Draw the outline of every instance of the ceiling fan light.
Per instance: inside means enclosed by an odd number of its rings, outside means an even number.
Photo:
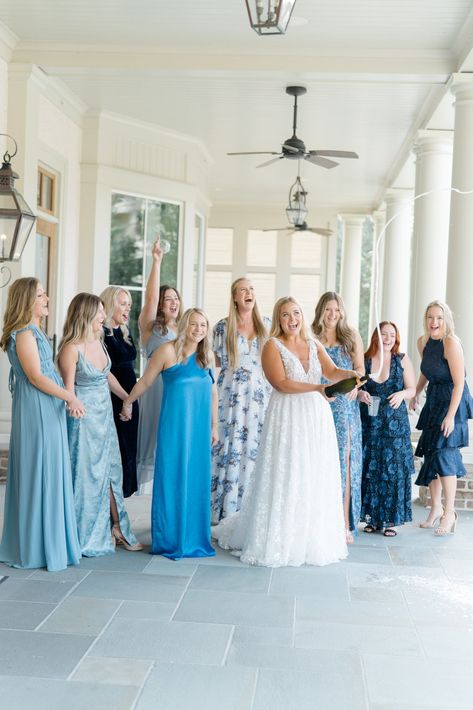
[[[295,5],[296,0],[245,0],[251,27],[260,35],[266,35],[285,34]]]
[[[289,223],[295,226],[301,226],[305,221],[307,213],[307,209],[304,202],[297,199],[293,199],[290,203],[286,209],[286,213]]]

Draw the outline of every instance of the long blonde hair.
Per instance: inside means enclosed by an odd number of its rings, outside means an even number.
[[[348,356],[352,357],[356,349],[355,331],[347,323],[344,303],[340,295],[335,292],[327,291],[319,299],[316,305],[314,319],[311,325],[312,331],[317,338],[323,341],[326,337],[326,331],[324,323],[324,315],[327,303],[333,300],[336,302],[340,312],[340,317],[336,325],[336,337],[342,348]]]
[[[236,369],[238,365],[238,312],[235,301],[235,295],[238,284],[243,281],[250,280],[245,277],[241,277],[232,282],[229,310],[229,314],[226,320],[226,346],[229,363],[232,369]],[[252,315],[253,324],[257,339],[261,349],[268,336],[267,330],[255,299]]]
[[[453,336],[458,339],[455,333],[453,314],[449,306],[445,303],[439,300],[432,300],[427,306],[424,313],[423,322],[424,332],[422,339],[424,344],[429,340],[429,332],[427,320],[428,311],[433,307],[438,307],[443,311],[444,323],[444,333],[442,337],[443,342],[450,336]]]
[[[2,350],[6,350],[12,333],[28,325],[32,321],[37,289],[40,281],[34,277],[24,277],[15,280],[11,285],[9,289],[3,322],[3,332],[0,341],[0,346]]]
[[[63,334],[58,349],[58,357],[65,346],[71,343],[80,343],[91,337],[93,333],[92,328],[92,323],[97,313],[99,306],[103,305],[102,301],[98,296],[89,293],[81,292],[74,297],[69,305],[63,329]]]
[[[291,303],[295,305],[300,309],[301,317],[301,325],[300,334],[303,339],[309,340],[311,337],[307,327],[302,309],[299,302],[293,296],[286,296],[279,299],[274,306],[272,320],[272,325],[270,333],[270,337],[280,338],[284,333],[280,323],[280,316],[283,306],[288,303]]]
[[[197,314],[201,316],[205,319],[207,326],[207,332],[205,338],[197,344],[196,359],[203,369],[209,368],[213,362],[210,338],[210,328],[208,318],[204,311],[198,308],[191,308],[186,310],[180,319],[178,325],[176,338],[173,343],[175,349],[177,362],[180,363],[184,361],[186,357],[183,352],[186,339],[186,332],[193,314]]]
[[[105,319],[104,326],[106,329],[108,335],[112,335],[113,333],[112,317],[115,309],[118,305],[119,294],[123,292],[128,297],[131,307],[132,301],[131,293],[125,287],[117,286],[109,286],[104,289],[100,295],[100,298],[104,306],[105,314]],[[121,324],[119,327],[123,335],[124,340],[131,345],[130,332],[126,324]]]

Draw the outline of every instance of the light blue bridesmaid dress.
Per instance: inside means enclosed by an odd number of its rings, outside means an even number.
[[[157,432],[161,406],[163,387],[162,378],[160,374],[148,390],[140,397],[139,406],[138,440],[137,447],[137,471],[138,493],[148,492],[145,486],[147,482],[152,481],[154,475]],[[175,339],[175,333],[169,329],[165,333],[155,328],[143,349],[148,362],[156,349],[162,345]]]
[[[199,366],[194,353],[183,363],[179,363],[163,371],[163,397],[158,428],[157,447],[152,504],[152,552],[176,560],[186,557],[206,557],[216,555],[210,543],[211,428],[211,417],[213,376],[210,371]]]
[[[86,415],[81,419],[74,419],[68,415],[68,432],[74,491],[74,498],[81,552],[83,556],[91,557],[114,553],[114,544],[111,534],[110,489],[112,489],[119,516],[119,524],[124,537],[133,546],[137,541],[131,530],[129,519],[123,502],[122,481],[122,467],[119,445],[114,420],[108,380],[111,364],[107,354],[107,364],[103,370],[99,370],[79,352],[75,378],[75,393],[86,407]]]
[[[11,366],[10,379],[10,390],[12,394],[12,421],[5,502],[3,537],[0,547],[0,560],[14,567],[27,568],[46,568],[55,572],[80,561],[80,553],[74,509],[71,470],[67,437],[65,402],[44,393],[31,384],[23,371],[16,352],[16,337],[19,332],[31,330],[36,340],[42,374],[62,387],[62,381],[54,367],[49,341],[40,329],[33,325],[12,333],[7,349]]]

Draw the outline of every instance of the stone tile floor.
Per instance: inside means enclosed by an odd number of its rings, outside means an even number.
[[[173,562],[146,554],[118,550],[113,556],[82,560],[80,566],[59,573],[17,570],[0,565],[0,575],[7,576],[0,584],[0,708],[19,710],[291,710],[417,710],[423,708],[450,710],[473,709],[473,513],[461,513],[456,534],[440,539],[413,524],[403,527],[395,539],[360,533],[346,562],[326,567],[269,569],[248,567],[221,550],[214,559]],[[149,544],[149,496],[126,501],[139,539]],[[414,506],[416,522],[426,514],[420,506]],[[0,488],[0,508],[3,512],[3,487]]]

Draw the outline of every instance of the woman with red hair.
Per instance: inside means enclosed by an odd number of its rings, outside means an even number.
[[[361,519],[366,522],[364,531],[368,533],[383,529],[385,537],[393,537],[397,535],[395,527],[412,520],[411,501],[411,476],[414,472],[414,462],[410,439],[410,430],[406,400],[410,400],[415,392],[415,381],[413,367],[408,356],[399,352],[400,338],[397,326],[390,321],[384,321],[373,332],[369,347],[365,354],[366,375],[376,373],[376,378],[371,377],[358,396],[360,401],[366,405],[361,407],[363,451],[362,497]],[[376,400],[378,411],[373,405]]]

